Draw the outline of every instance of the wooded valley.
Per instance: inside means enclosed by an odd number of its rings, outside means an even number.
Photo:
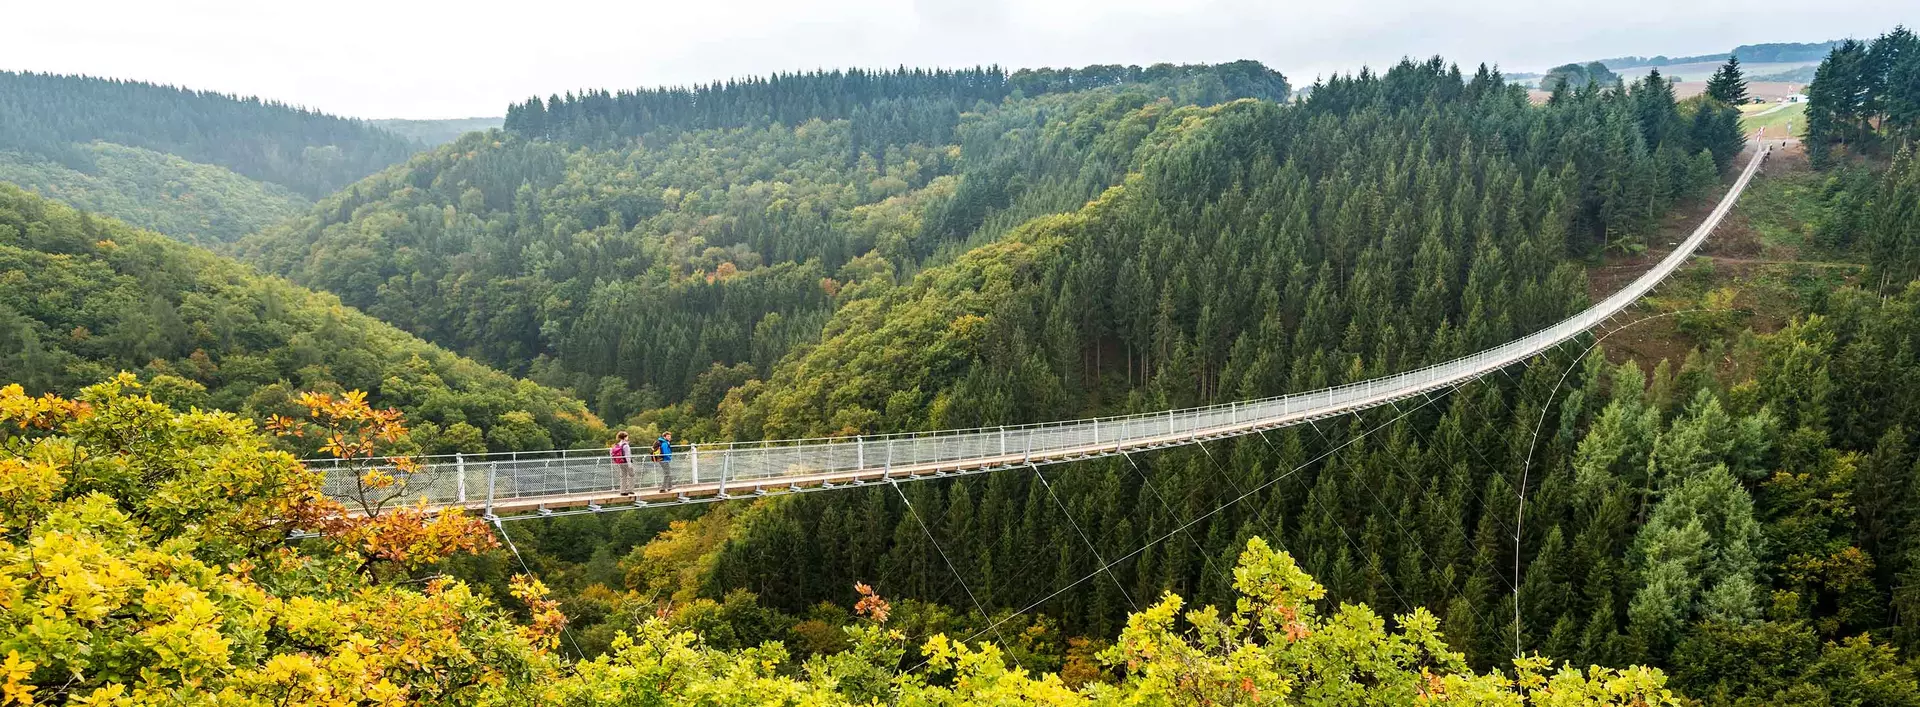
[[[1340,418],[1158,451],[951,479],[511,522],[404,507],[354,514],[298,459],[604,448],[616,433],[714,443],[986,427],[1224,403],[1361,381],[1467,355],[1541,329],[1608,295],[1696,224],[1755,146],[1741,126],[1744,79],[1732,60],[1706,94],[1680,100],[1659,70],[1627,83],[1569,76],[1539,102],[1491,66],[1467,71],[1439,57],[1316,80],[1305,93],[1259,62],[1048,69],[828,70],[640,90],[585,90],[512,104],[500,125],[430,147],[373,124],[255,99],[107,79],[0,72],[0,232],[0,701],[93,704],[723,704],[1159,704],[1920,705],[1920,160],[1920,41],[1898,28],[1872,41],[1835,44],[1810,89],[1804,144],[1782,145],[1701,255],[1632,311],[1573,345],[1468,384]],[[359,475],[362,488],[395,484],[407,462]]]

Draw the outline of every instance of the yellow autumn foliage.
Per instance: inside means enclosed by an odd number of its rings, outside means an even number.
[[[1476,674],[1443,642],[1433,615],[1419,611],[1388,621],[1361,605],[1321,614],[1324,590],[1286,555],[1251,539],[1233,576],[1241,598],[1232,609],[1187,608],[1171,593],[1135,616],[1099,659],[1121,678],[1071,686],[1058,675],[1028,673],[991,645],[934,635],[921,643],[924,665],[903,665],[908,638],[887,626],[891,605],[863,584],[856,625],[844,628],[847,650],[796,662],[778,642],[736,651],[714,649],[660,618],[645,619],[618,636],[607,654],[577,663],[562,657],[565,617],[537,579],[516,577],[510,591],[529,617],[521,620],[458,579],[421,573],[449,553],[482,550],[473,519],[403,510],[376,517],[354,514],[321,494],[318,475],[305,469],[248,422],[223,413],[175,412],[145,396],[131,377],[121,376],[67,399],[27,396],[15,385],[0,393],[0,704],[107,705],[873,705],[977,707],[987,705],[1425,705],[1656,706],[1677,704],[1657,670],[1553,667],[1538,658],[1518,660],[1509,674]],[[362,400],[346,396],[311,400],[355,416]],[[315,540],[289,541],[293,530],[319,533]],[[696,524],[674,528],[693,546]]]

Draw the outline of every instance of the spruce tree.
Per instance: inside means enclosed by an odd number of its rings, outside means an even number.
[[[1706,91],[1707,95],[1718,101],[1731,105],[1740,105],[1748,101],[1747,83],[1743,76],[1737,56],[1730,55],[1726,63],[1722,65],[1708,81]]]

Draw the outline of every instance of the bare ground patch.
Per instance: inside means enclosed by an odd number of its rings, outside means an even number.
[[[1634,361],[1647,371],[1664,359],[1678,366],[1699,343],[1687,330],[1688,315],[1652,317],[1701,307],[1708,291],[1730,289],[1738,323],[1761,333],[1778,331],[1815,298],[1858,281],[1864,267],[1853,263],[1804,261],[1798,248],[1765,243],[1740,204],[1727,216],[1690,262],[1640,302],[1614,318],[1602,330],[1607,358],[1614,363]],[[1588,293],[1595,302],[1623,288],[1677,246],[1707,216],[1724,191],[1724,187],[1709,196],[1673,209],[1659,226],[1646,252],[1628,255],[1612,254],[1588,270]],[[1762,180],[1806,173],[1810,168],[1804,152],[1796,143],[1777,148],[1755,177]]]

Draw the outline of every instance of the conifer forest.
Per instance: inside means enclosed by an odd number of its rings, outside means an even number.
[[[119,78],[0,69],[0,705],[1595,705],[1920,706],[1920,37],[1896,26],[1863,40],[1742,46],[1730,54],[1567,61],[1525,82],[1476,56],[1413,58],[1307,78],[1258,61],[1032,68],[809,68],[675,85],[589,87],[501,104],[496,119],[364,120],[280,100]],[[1308,422],[1066,461],[880,483],[771,487],[714,501],[518,512],[414,502],[400,492],[435,459],[546,459],[567,450],[661,466],[672,449],[974,430],[1231,404],[1367,381],[1469,356],[1543,330],[1604,300],[1678,247],[1726,196],[1732,211],[1674,273],[1626,310],[1562,345],[1464,382]],[[1812,71],[1802,97],[1778,98],[1743,63]],[[1719,70],[1678,78],[1662,68],[1706,63]]]

